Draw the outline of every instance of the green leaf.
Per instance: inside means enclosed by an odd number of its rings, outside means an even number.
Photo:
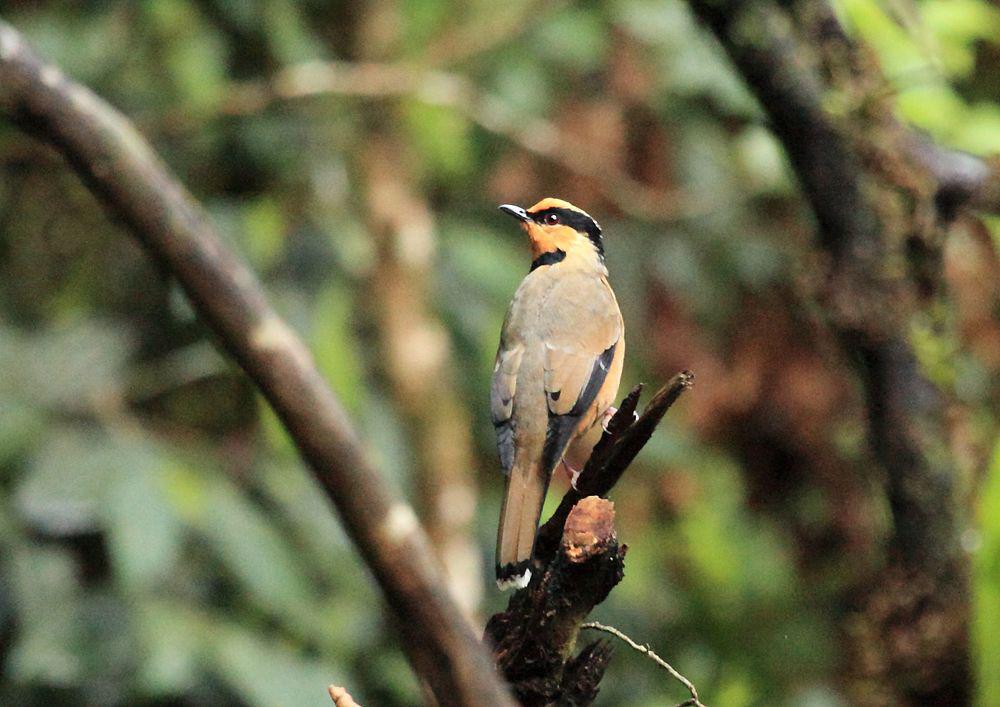
[[[83,669],[83,644],[81,608],[81,597],[78,589],[75,564],[65,551],[16,544],[7,556],[11,589],[17,611],[19,630],[9,661],[8,674],[14,680],[54,685],[70,686],[80,679]]]
[[[1000,634],[996,631],[1000,623],[1000,444],[996,445],[977,509],[979,529],[966,531],[964,538],[974,551],[973,558],[973,644],[976,655],[978,702],[981,706],[1000,704]]]
[[[10,328],[0,329],[0,366],[5,373],[0,378],[0,390],[34,405],[58,407],[74,410],[88,408],[96,399],[116,392],[132,350],[132,342],[121,326],[97,320],[66,324],[28,336]]]
[[[101,507],[112,470],[118,462],[115,449],[106,436],[67,428],[56,428],[50,439],[31,460],[23,480],[17,487],[14,496],[16,508],[35,526],[54,535],[76,534],[100,529]]]
[[[262,196],[250,201],[243,210],[243,221],[241,231],[249,259],[257,269],[266,270],[275,264],[283,249],[286,226],[281,205],[276,199]]]
[[[144,688],[154,695],[177,694],[190,689],[196,682],[204,652],[206,625],[204,620],[189,607],[151,599],[144,598],[134,606],[132,617],[137,637],[143,651],[139,679]]]
[[[402,103],[402,119],[408,137],[416,151],[425,174],[436,177],[459,177],[468,173],[473,166],[473,157],[470,122],[452,108],[432,105],[415,100],[407,100]]]
[[[213,629],[207,657],[212,668],[247,704],[259,707],[282,707],[300,705],[321,705],[330,702],[325,690],[330,683],[356,685],[350,675],[341,668],[304,656],[302,651],[276,638],[265,638],[236,624],[219,622]],[[352,695],[358,700],[362,700],[362,696],[352,688]]]
[[[31,406],[23,402],[0,395],[0,450],[0,478],[3,478],[3,472],[8,463],[13,459],[23,453],[42,435],[46,427],[45,420],[42,414]]]
[[[582,9],[570,8],[548,17],[546,21],[537,25],[533,34],[533,46],[542,54],[558,65],[582,72],[597,70],[603,64],[609,45],[609,34],[600,12],[593,9]]]
[[[314,307],[314,317],[310,334],[310,345],[320,371],[348,410],[355,413],[361,401],[364,376],[361,359],[357,350],[354,318],[355,308],[355,295],[340,283],[332,282],[319,294]]]
[[[112,564],[120,580],[130,589],[151,588],[168,578],[179,557],[182,538],[181,524],[166,496],[167,477],[165,473],[170,462],[153,447],[135,439],[122,444],[119,449],[119,463],[112,471],[107,490],[103,514],[106,521]]]
[[[253,597],[260,604],[268,610],[289,617],[303,616],[314,602],[310,587],[302,568],[297,564],[295,551],[276,530],[273,522],[227,482],[213,481],[204,487],[204,500],[194,522],[200,533],[210,544],[228,570]]]

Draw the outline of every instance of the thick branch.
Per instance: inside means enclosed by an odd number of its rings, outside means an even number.
[[[940,399],[922,375],[906,339],[906,312],[902,304],[909,299],[901,284],[887,276],[886,256],[890,247],[874,198],[877,194],[850,139],[824,107],[825,86],[813,68],[814,62],[795,34],[790,18],[770,2],[720,2],[692,0],[692,7],[716,35],[766,111],[775,134],[782,142],[818,222],[818,241],[830,262],[822,297],[826,313],[846,352],[861,368],[869,410],[869,443],[886,472],[895,524],[894,546],[908,565],[943,573],[959,553],[952,506],[941,503],[952,496],[949,470],[932,463],[918,429],[924,418],[933,418],[940,413]]]
[[[788,2],[807,31],[793,24],[791,15],[769,0],[754,2],[691,0],[693,9],[712,30],[760,102],[786,151],[818,224],[818,240],[828,266],[819,300],[847,356],[859,369],[868,411],[868,443],[886,476],[886,490],[893,521],[889,559],[868,594],[860,598],[862,616],[850,638],[849,650],[860,655],[879,654],[876,681],[895,689],[895,702],[956,704],[968,701],[969,682],[967,558],[958,541],[958,514],[953,465],[946,452],[940,394],[923,376],[908,340],[908,320],[922,281],[907,282],[897,267],[909,247],[920,246],[933,253],[946,235],[941,231],[960,206],[987,206],[989,190],[996,190],[996,171],[915,137],[896,121],[878,88],[885,85],[871,56],[862,56],[844,34],[825,1]],[[833,97],[851,107],[843,116],[827,111]],[[873,668],[858,659],[855,680]]]
[[[404,628],[403,642],[415,666],[443,704],[490,705],[511,703],[487,656],[448,595],[424,533],[410,507],[392,492],[363,452],[362,445],[340,405],[316,369],[307,348],[270,307],[254,274],[225,246],[204,213],[124,117],[84,87],[77,84],[37,56],[12,27],[0,21],[0,111],[17,124],[56,146],[92,189],[128,225],[144,246],[181,285],[209,326],[271,403],[334,505]]]
[[[597,695],[597,688],[611,653],[592,643],[575,661],[571,658],[582,623],[594,606],[601,602],[621,579],[626,548],[619,545],[614,529],[614,507],[612,502],[590,495],[576,504],[566,520],[558,552],[542,576],[527,589],[519,591],[511,600],[507,610],[492,617],[486,629],[486,636],[494,644],[498,667],[511,684],[519,700],[525,705],[567,704],[567,692],[576,695],[574,704],[587,704]]]

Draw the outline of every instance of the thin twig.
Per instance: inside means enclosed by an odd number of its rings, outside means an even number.
[[[333,701],[335,707],[361,707],[344,687],[333,685],[328,685],[328,693]]]
[[[663,668],[673,677],[684,685],[691,695],[691,699],[684,702],[676,707],[683,707],[689,704],[693,707],[706,707],[700,701],[697,691],[693,683],[655,653],[648,644],[640,645],[616,628],[593,621],[581,625],[581,629],[591,629],[606,632],[622,640],[635,650],[646,655]]]
[[[481,91],[466,77],[456,73],[391,63],[328,61],[309,61],[282,69],[268,80],[253,80],[234,86],[224,104],[223,111],[236,115],[255,113],[277,102],[329,96],[381,99],[406,97],[430,105],[451,108],[484,130],[504,138],[526,151],[560,166],[575,174],[595,181],[623,213],[643,220],[672,221],[709,213],[718,206],[710,198],[693,196],[678,189],[663,190],[648,186],[590,150],[582,150],[552,122],[544,118],[521,116],[498,96]]]
[[[445,27],[437,39],[431,42],[421,58],[423,62],[431,66],[459,65],[467,63],[475,58],[514,41],[528,31],[538,26],[540,15],[551,16],[570,3],[563,0],[531,0],[521,4],[513,3],[502,10],[500,6],[485,15],[476,13],[459,27]]]

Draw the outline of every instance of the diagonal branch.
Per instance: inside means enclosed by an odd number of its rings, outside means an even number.
[[[0,20],[0,113],[57,148],[94,192],[128,225],[140,242],[170,275],[177,278],[204,320],[273,406],[332,503],[403,627],[403,643],[418,673],[427,680],[441,704],[505,705],[511,702],[487,655],[447,593],[429,544],[412,509],[391,490],[369,459],[342,408],[318,372],[306,347],[271,308],[253,272],[226,247],[200,206],[177,181],[125,117],[34,53],[16,30]]]
[[[642,386],[634,388],[621,404],[579,478],[576,489],[569,491],[552,517],[539,530],[535,548],[535,565],[530,585],[512,595],[506,610],[491,617],[484,634],[493,646],[498,667],[511,684],[517,698],[525,705],[571,704],[584,706],[594,701],[611,654],[607,643],[599,641],[588,644],[574,657],[579,632],[588,613],[605,598],[623,577],[626,546],[619,544],[614,527],[614,504],[604,498],[647,442],[663,416],[682,393],[692,385],[693,375],[686,371],[676,376],[654,396],[641,417],[634,416]]]
[[[626,397],[608,425],[608,430],[602,437],[580,475],[575,488],[569,489],[552,515],[538,530],[535,553],[541,561],[548,561],[554,555],[567,518],[573,507],[585,496],[606,496],[649,439],[662,418],[682,393],[693,385],[694,375],[688,370],[676,375],[657,392],[641,416],[634,418],[642,386],[636,386]]]
[[[933,460],[918,428],[941,413],[940,397],[922,375],[906,337],[906,303],[911,298],[904,283],[891,275],[887,263],[894,255],[897,225],[887,223],[875,199],[883,194],[848,134],[826,108],[825,85],[817,73],[788,16],[770,2],[741,3],[692,0],[692,7],[719,39],[732,60],[758,98],[787,153],[818,222],[818,242],[830,263],[821,295],[826,315],[848,355],[859,365],[869,410],[869,445],[888,474],[888,488],[895,524],[894,547],[908,566],[924,568],[936,575],[947,571],[959,554],[952,508],[942,508],[941,499],[953,497],[949,468]]]

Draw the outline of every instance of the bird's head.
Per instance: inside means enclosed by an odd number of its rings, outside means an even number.
[[[530,238],[533,258],[537,259],[547,254],[562,252],[563,256],[569,253],[582,251],[595,252],[598,258],[603,260],[604,253],[601,227],[590,215],[568,202],[554,198],[545,198],[528,209],[508,204],[501,205],[499,209],[519,220],[523,228]]]

